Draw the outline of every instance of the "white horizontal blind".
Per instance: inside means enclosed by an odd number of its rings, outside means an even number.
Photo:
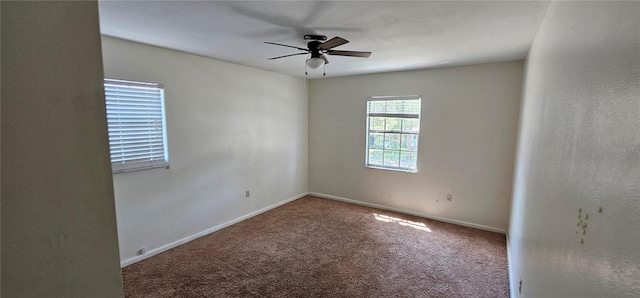
[[[164,92],[162,84],[135,82],[121,80],[105,79],[105,90],[108,130],[112,169],[114,173],[161,167],[168,167],[168,157],[166,141],[164,102]]]
[[[420,123],[421,100],[420,96],[389,96],[387,97],[371,97],[367,102],[367,143],[366,166],[370,167],[415,172],[417,171],[417,164],[418,142]]]

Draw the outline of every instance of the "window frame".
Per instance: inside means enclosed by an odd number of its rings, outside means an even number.
[[[404,96],[376,96],[368,97],[365,104],[366,120],[365,137],[366,135],[365,166],[366,168],[387,170],[411,173],[418,173],[419,143],[420,127],[421,123],[422,101],[422,97],[419,95],[406,95]],[[402,141],[402,135],[416,135],[415,168],[407,167],[401,167],[399,162],[397,166],[392,166],[384,165],[384,148],[381,149],[383,153],[383,165],[375,164],[370,164],[369,160],[370,150],[375,148],[370,148],[371,120],[373,115],[380,118],[411,119],[418,119],[418,128],[417,132],[413,133],[404,132],[401,127],[399,131],[386,129],[379,131],[374,131],[374,133],[390,133],[399,134]],[[370,113],[369,108],[370,102],[377,101],[393,101],[396,100],[419,100],[420,108],[418,114],[392,113]],[[403,151],[400,145],[400,149],[391,151],[397,151],[400,155]],[[415,152],[413,151],[404,151],[406,152]]]
[[[106,78],[104,80],[105,104],[105,111],[107,123],[110,160],[113,174],[124,173],[159,168],[164,168],[169,169],[169,158],[168,149],[164,85],[156,83]],[[149,156],[135,160],[123,158],[118,161],[113,161],[112,153],[115,149],[111,145],[117,140],[123,140],[112,137],[112,128],[114,132],[118,128],[122,129],[124,121],[110,121],[110,110],[109,105],[118,106],[113,103],[118,98],[107,94],[111,92],[106,90],[108,85],[124,89],[129,88],[129,90],[137,89],[144,90],[144,89],[158,91],[158,96],[151,97],[152,100],[158,99],[159,105],[152,101],[153,109],[158,109],[161,117],[159,123],[153,123],[158,121],[154,121],[142,122],[148,125],[143,127],[148,131],[153,131],[152,127],[160,125],[162,146],[152,145],[153,142],[157,143],[157,131],[155,138],[149,134],[147,146],[153,151],[158,150],[157,147],[162,147],[162,158],[156,158],[159,154],[149,153]],[[123,96],[120,101],[132,100]],[[121,143],[120,150],[124,150],[126,145]],[[110,127],[110,123],[120,123],[120,124]],[[124,134],[120,129],[120,138]],[[151,148],[156,146],[155,150]]]

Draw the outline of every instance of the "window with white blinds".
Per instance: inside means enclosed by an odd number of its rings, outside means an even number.
[[[382,97],[371,97],[367,102],[367,136],[366,167],[413,172],[417,172],[418,142],[420,128],[421,96],[384,96]]]
[[[111,163],[113,173],[117,173],[161,167],[168,167],[168,153],[167,149],[164,101],[164,90],[162,85],[153,83],[138,82],[110,79],[105,79],[104,83]]]

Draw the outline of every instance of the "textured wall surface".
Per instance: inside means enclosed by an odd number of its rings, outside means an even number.
[[[143,247],[150,251],[307,192],[307,93],[305,80],[178,52],[112,38],[103,37],[103,48],[105,77],[112,78],[162,83],[165,87],[166,118],[170,169],[156,169],[113,175],[120,242],[121,258],[125,261],[135,257],[138,250]],[[250,190],[250,198],[245,198],[245,190]]]
[[[2,146],[1,150],[2,164],[2,276],[1,297],[118,297],[122,295],[113,189],[108,150],[97,3],[93,1],[71,2],[12,2],[2,1]]]
[[[640,297],[640,10],[640,2],[552,2],[531,48],[526,68],[524,94],[509,238],[512,297]]]
[[[522,81],[523,62],[517,61],[500,63],[323,79],[310,81],[309,93],[309,191],[400,209],[420,215],[458,221],[505,231],[508,223],[513,167]],[[368,97],[380,95],[422,95],[422,108],[417,173],[409,173],[365,168],[366,136],[366,102]],[[447,201],[446,194],[452,194],[452,201]]]

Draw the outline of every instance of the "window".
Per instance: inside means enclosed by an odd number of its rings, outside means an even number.
[[[367,167],[413,172],[417,172],[417,164],[418,142],[420,123],[421,100],[420,96],[394,96],[392,97],[372,97],[367,102],[367,140],[366,163]]]
[[[105,79],[104,85],[105,90],[109,143],[112,168],[113,173],[117,173],[161,167],[168,167],[168,155],[166,137],[164,103],[164,90],[161,84]]]

